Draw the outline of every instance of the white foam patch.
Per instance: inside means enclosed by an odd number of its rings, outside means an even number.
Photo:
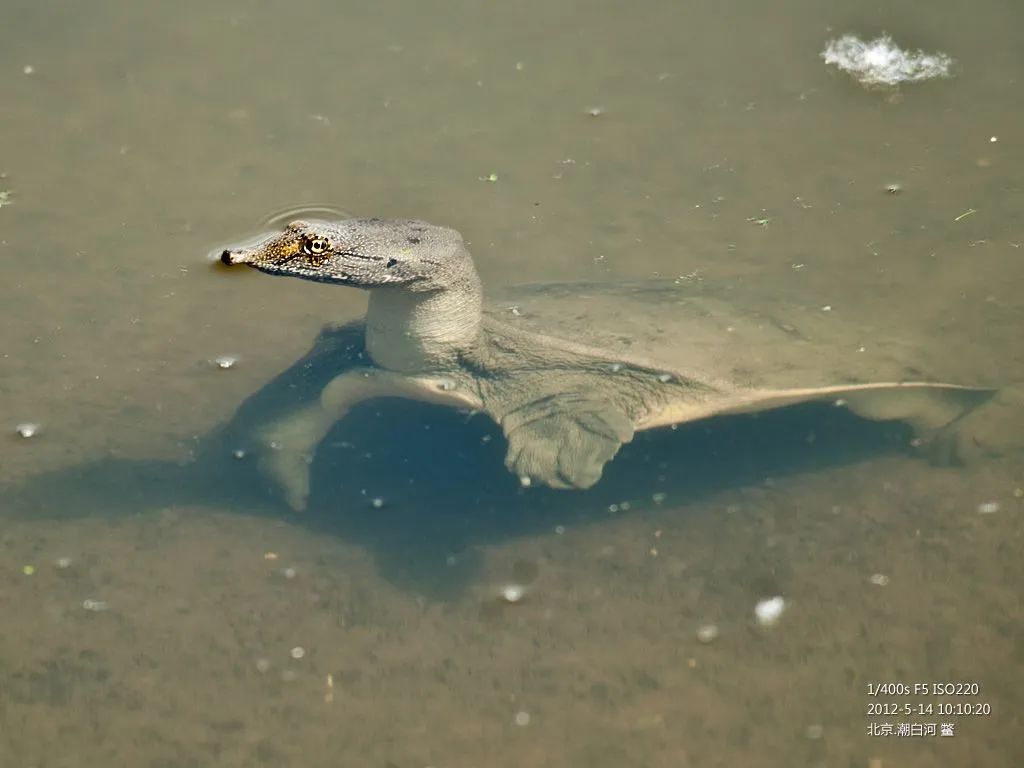
[[[832,64],[849,73],[865,86],[891,86],[949,76],[953,59],[945,53],[928,54],[922,51],[907,51],[897,47],[890,36],[884,35],[866,43],[851,33],[828,42],[821,55],[827,64]]]

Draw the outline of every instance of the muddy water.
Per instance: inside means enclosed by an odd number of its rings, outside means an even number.
[[[792,0],[779,5],[651,2],[640,9],[612,3],[414,3],[182,3],[162,9],[129,2],[9,4],[0,34],[0,221],[3,419],[0,557],[0,763],[39,766],[393,766],[1020,765],[1022,458],[1011,450],[958,468],[935,468],[912,454],[906,430],[814,408],[643,436],[625,449],[596,488],[576,495],[522,490],[503,472],[501,437],[482,418],[383,401],[361,407],[328,438],[314,466],[314,504],[304,517],[288,514],[246,463],[210,453],[215,426],[308,348],[323,323],[359,317],[366,299],[353,291],[212,269],[210,249],[258,230],[262,218],[289,205],[331,204],[360,215],[415,216],[462,230],[486,283],[633,278],[743,279],[857,320],[908,331],[951,380],[1024,381],[1022,193],[1020,8],[991,0],[976,5],[895,3],[884,9]],[[890,93],[868,91],[818,58],[827,40],[846,31],[869,37],[886,30],[903,46],[950,53],[955,77]],[[868,683],[977,682],[977,697],[867,696]],[[870,704],[990,704],[991,715],[868,715]],[[871,723],[953,723],[955,736],[868,736]],[[757,625],[754,604],[780,594],[788,605],[775,627]],[[502,602],[501,585],[525,585],[523,601]],[[28,441],[13,434],[18,423],[42,425]],[[1015,435],[1011,407],[1000,420],[1003,439]],[[238,359],[228,370],[210,362],[225,354]]]

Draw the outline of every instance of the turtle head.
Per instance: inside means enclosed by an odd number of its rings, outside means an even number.
[[[454,230],[414,220],[351,219],[333,222],[314,220],[293,221],[281,232],[266,236],[249,245],[224,249],[219,259],[226,265],[246,264],[269,274],[291,276],[314,281],[340,284],[369,289],[393,286],[416,292],[446,289],[462,275],[473,272],[471,259],[459,233]]]

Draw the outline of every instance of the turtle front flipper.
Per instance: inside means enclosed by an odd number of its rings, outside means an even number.
[[[262,449],[259,461],[260,470],[279,487],[286,502],[294,511],[303,511],[307,505],[310,487],[310,467],[316,447],[339,417],[327,413],[319,403],[315,403],[267,425],[259,433]]]
[[[479,400],[451,379],[433,376],[414,376],[371,367],[362,367],[347,371],[331,380],[323,390],[318,401],[269,424],[260,430],[260,441],[263,446],[260,459],[261,470],[279,486],[288,505],[297,512],[306,508],[310,491],[310,467],[317,446],[334,424],[346,415],[353,406],[365,400],[383,397],[396,397],[457,407],[479,408]]]
[[[547,397],[524,404],[503,416],[500,421],[509,444],[505,465],[526,484],[536,482],[558,489],[589,488],[600,479],[604,465],[614,457],[621,445],[632,440],[634,429],[630,417],[614,404],[572,392]]]

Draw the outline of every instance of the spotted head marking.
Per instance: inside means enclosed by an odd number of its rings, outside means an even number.
[[[469,256],[458,233],[453,230],[411,220],[351,219],[339,221],[302,220],[289,223],[282,232],[265,236],[252,245],[224,249],[219,259],[226,265],[245,264],[270,274],[291,276],[314,281],[343,284],[366,288],[401,286],[414,291],[446,287],[445,279],[457,265],[468,263]]]

